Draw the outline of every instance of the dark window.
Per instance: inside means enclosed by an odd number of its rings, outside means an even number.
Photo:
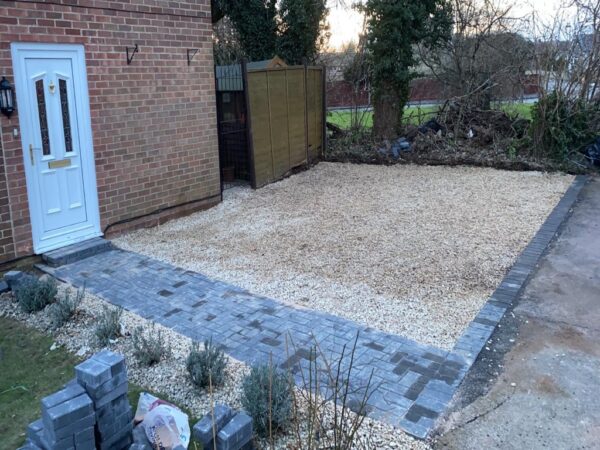
[[[67,81],[59,78],[59,88],[61,105],[63,129],[64,133],[65,149],[66,152],[73,152],[71,129],[69,110],[67,87]]]
[[[43,80],[39,80],[35,82],[36,86],[36,91],[38,107],[38,111],[40,128],[42,147],[42,151],[43,155],[50,155],[50,146],[48,128],[46,106],[44,88],[44,84]]]

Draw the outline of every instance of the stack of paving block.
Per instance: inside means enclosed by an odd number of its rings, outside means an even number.
[[[235,413],[232,409],[225,405],[217,405],[213,408],[214,414],[214,419],[212,413],[205,415],[193,428],[193,435],[196,440],[202,442],[203,448],[210,449],[215,447],[214,437],[216,434],[216,446],[217,450],[250,450],[254,448],[252,440],[253,433],[251,417],[242,412]]]
[[[123,356],[109,351],[103,350],[84,362],[75,367],[77,384],[84,387],[94,406],[96,422],[96,445],[99,450],[119,450],[128,448],[132,441],[133,419],[132,409],[127,396],[128,389],[127,372]]]
[[[4,274],[3,281],[0,281],[0,293],[5,292],[10,289],[14,292],[20,287],[28,282],[38,279],[34,275],[27,273],[19,271],[10,271]]]
[[[83,388],[77,384],[71,382],[61,390],[49,396],[42,399],[42,418],[30,424],[27,430],[28,439],[25,448],[34,449],[40,448],[46,450],[95,450],[95,432],[94,428],[96,420],[92,401]]]

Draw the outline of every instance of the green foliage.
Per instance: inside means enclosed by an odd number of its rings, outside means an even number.
[[[162,358],[167,357],[170,353],[170,346],[165,342],[163,334],[161,330],[156,331],[154,323],[146,333],[141,325],[133,331],[132,337],[135,357],[142,366],[150,366],[158,363]]]
[[[516,159],[516,158],[518,154],[518,149],[514,142],[511,142],[508,146],[506,151],[509,158],[512,160]]]
[[[401,133],[403,109],[409,97],[409,84],[414,75],[412,68],[416,63],[413,50],[415,45],[421,43],[429,47],[433,47],[450,38],[452,19],[450,2],[443,0],[425,0],[417,2],[409,0],[368,0],[360,9],[365,13],[367,20],[367,52],[371,60],[370,65],[375,111],[374,132],[377,137],[390,138]]]
[[[95,328],[95,335],[100,345],[105,346],[109,344],[111,340],[116,339],[120,334],[120,323],[124,308],[120,307],[113,308],[104,306],[103,311],[97,319],[97,324]]]
[[[280,26],[278,44],[278,55],[289,64],[302,64],[304,59],[311,61],[315,60],[320,49],[324,45],[327,38],[327,28],[326,19],[328,11],[325,0],[281,0],[279,11]]]
[[[566,159],[569,152],[580,149],[591,142],[600,130],[600,102],[589,102],[579,99],[571,99],[554,92],[543,97],[535,106],[532,112],[532,125],[531,130],[534,146],[539,156],[548,157],[556,161],[562,162]]]
[[[270,365],[253,366],[251,372],[243,379],[241,400],[242,406],[252,417],[255,431],[259,436],[270,437],[278,430],[285,428],[291,418],[291,406],[292,400],[290,382],[286,374],[275,371]]]
[[[326,17],[327,13],[326,0],[253,0],[221,0],[215,2],[219,8],[213,8],[226,16],[231,22],[236,32],[238,43],[246,57],[252,61],[270,59],[277,55],[281,57],[289,64],[301,64],[305,58],[310,61],[314,61],[321,47],[326,39]]]
[[[193,343],[187,359],[186,366],[191,379],[194,384],[202,389],[210,386],[217,386],[223,383],[225,376],[225,370],[227,362],[223,350],[219,347],[214,345],[211,340],[204,341],[204,347],[202,350],[197,342]]]
[[[57,294],[56,282],[52,278],[40,279],[33,277],[26,279],[16,290],[15,295],[18,304],[23,312],[30,313],[36,312],[43,309],[54,301]]]
[[[60,298],[48,308],[48,314],[50,318],[52,329],[58,329],[65,325],[75,314],[85,295],[85,290],[83,289],[78,290],[74,298],[71,296],[71,292],[68,288],[62,297]]]
[[[254,61],[269,59],[275,56],[277,49],[277,32],[278,28],[277,17],[276,0],[223,0],[221,4],[222,9],[232,22],[237,33],[240,45],[244,52],[246,57]]]

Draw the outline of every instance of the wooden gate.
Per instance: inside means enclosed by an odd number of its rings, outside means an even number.
[[[325,143],[324,67],[315,67],[295,66],[291,67],[247,70],[248,113],[250,124],[250,150],[253,157],[254,185],[257,188],[284,177],[294,168],[316,161],[322,154]]]

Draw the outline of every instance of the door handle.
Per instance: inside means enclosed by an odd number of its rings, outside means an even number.
[[[31,144],[29,144],[29,149],[31,165],[34,166],[35,164],[35,160],[33,150],[33,145]]]

